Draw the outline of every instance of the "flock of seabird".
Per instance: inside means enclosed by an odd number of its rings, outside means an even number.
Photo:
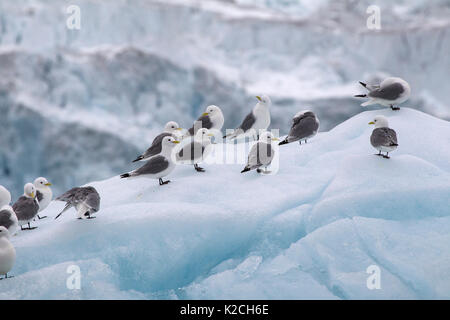
[[[192,165],[197,172],[206,171],[198,165],[210,154],[214,144],[211,139],[221,132],[224,122],[223,113],[218,106],[210,105],[189,130],[182,130],[177,122],[171,121],[167,123],[162,133],[155,137],[150,147],[131,162],[146,161],[143,165],[137,169],[120,175],[120,178],[130,178],[145,177],[158,180],[160,185],[165,185],[171,180],[162,180],[173,171],[177,164]],[[0,185],[0,275],[7,277],[14,264],[16,255],[15,250],[9,240],[10,235],[16,234],[20,226],[20,230],[32,230],[38,228],[30,226],[32,222],[47,217],[38,215],[50,204],[52,197],[51,184],[44,177],[39,177],[32,183],[25,184],[23,195],[10,207],[11,195],[6,188]],[[275,153],[272,143],[280,140],[267,131],[271,121],[270,113],[271,99],[266,95],[256,96],[258,102],[237,128],[226,133],[223,138],[227,140],[248,137],[252,137],[256,142],[249,151],[247,163],[241,173],[254,170],[262,174],[267,174]],[[380,104],[399,111],[398,105],[409,99],[411,91],[409,84],[404,79],[389,77],[376,86],[359,82],[369,93],[354,96],[369,99],[360,105]],[[56,219],[70,208],[75,207],[78,219],[94,219],[92,215],[100,210],[100,195],[94,187],[74,187],[55,199],[66,203],[64,209],[54,218]],[[303,110],[294,115],[289,133],[278,145],[282,145],[298,141],[300,145],[316,135],[319,129],[319,120],[311,110]],[[388,159],[390,153],[398,147],[396,132],[390,128],[386,117],[378,115],[369,123],[375,126],[370,138],[371,145],[379,152],[375,155]]]

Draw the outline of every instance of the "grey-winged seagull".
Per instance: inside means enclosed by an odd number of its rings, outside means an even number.
[[[274,157],[274,149],[271,145],[272,141],[279,141],[279,139],[274,137],[270,132],[262,133],[257,143],[252,146],[248,155],[248,159],[247,164],[241,173],[256,169],[258,173],[270,173],[267,168],[271,163]],[[259,169],[264,166],[264,170]]]
[[[40,212],[47,208],[50,203],[52,199],[53,194],[51,189],[50,186],[52,185],[47,179],[43,177],[40,177],[36,179],[35,178],[34,185],[36,189],[36,197],[39,203],[39,212]],[[37,217],[40,219],[46,218],[47,216],[40,217],[38,213]]]
[[[198,130],[194,138],[187,144],[183,146],[180,150],[176,152],[176,162],[181,164],[185,164],[194,165],[195,170],[199,172],[204,172],[205,170],[197,165],[208,157],[212,149],[211,138],[213,135],[207,128],[202,128]]]
[[[0,274],[5,276],[2,280],[8,278],[8,272],[10,272],[14,265],[16,257],[16,252],[14,247],[9,240],[10,234],[8,230],[4,227],[0,225]]]
[[[314,112],[307,110],[298,112],[293,118],[292,121],[292,125],[290,131],[288,135],[284,140],[279,143],[279,145],[282,145],[297,141],[301,144],[303,139],[306,143],[308,139],[316,135],[318,131],[320,123]]]
[[[395,131],[389,127],[388,121],[386,117],[380,115],[375,117],[373,121],[368,123],[376,126],[371,135],[370,140],[373,147],[380,152],[376,155],[389,159],[389,152],[393,151],[398,147],[397,136]],[[386,152],[386,155],[383,155],[382,152]]]
[[[270,112],[269,107],[271,106],[271,102],[270,98],[266,94],[261,96],[255,96],[259,100],[252,110],[244,119],[240,126],[233,131],[233,132],[226,135],[222,138],[234,139],[242,136],[251,136],[259,138],[259,132],[268,128],[270,124],[271,120]]]
[[[76,187],[71,189],[55,199],[57,200],[66,202],[64,209],[54,218],[56,219],[60,216],[66,211],[72,207],[75,207],[77,211],[77,215],[78,219],[91,219],[96,218],[91,215],[99,211],[100,207],[100,196],[96,189],[90,185],[86,187]]]
[[[22,230],[32,230],[38,227],[30,227],[30,222],[35,218],[38,213],[39,209],[39,204],[36,198],[36,189],[32,183],[27,183],[24,187],[24,194],[16,201],[12,207],[16,215]],[[22,226],[28,223],[28,228],[23,228]]]
[[[204,128],[208,129],[214,133],[214,131],[221,132],[224,122],[224,117],[221,109],[217,106],[213,105],[209,105],[205,110],[205,112],[196,120],[191,128],[186,132],[185,136],[195,136],[195,134],[199,129]]]
[[[0,185],[0,207],[4,206],[5,205],[9,205],[11,201],[11,195],[10,193],[4,186]]]
[[[409,84],[404,80],[400,78],[396,77],[390,77],[385,79],[378,85],[369,85],[365,83],[361,82],[359,83],[369,91],[367,94],[363,94],[355,95],[355,97],[366,97],[370,99],[360,105],[362,106],[366,106],[374,104],[379,104],[387,107],[391,107],[392,110],[400,110],[398,105],[406,101],[409,97],[411,93],[411,89]]]
[[[141,167],[137,169],[127,173],[120,175],[120,178],[125,178],[144,177],[156,179],[159,179],[159,184],[162,185],[166,184],[170,182],[170,180],[164,181],[161,179],[171,173],[175,167],[175,164],[172,158],[172,152],[175,145],[180,142],[174,138],[170,136],[165,136],[162,141],[162,149],[161,153],[157,155],[152,157]]]

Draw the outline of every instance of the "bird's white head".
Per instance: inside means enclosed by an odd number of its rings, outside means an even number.
[[[8,228],[7,230],[4,226],[0,226],[0,238],[6,237],[8,240],[10,237],[10,232],[9,234]]]
[[[35,178],[34,185],[36,188],[37,189],[41,189],[50,187],[52,185],[47,179],[43,177],[40,177],[36,179]]]
[[[169,121],[165,126],[164,128],[164,132],[173,133],[177,132],[178,131],[182,130],[179,126],[177,122],[173,121]]]
[[[208,105],[210,106],[206,107],[205,112],[201,115],[204,116],[208,116],[213,117],[223,115],[221,110],[218,106],[214,105]]]
[[[35,186],[31,183],[26,183],[24,187],[24,194],[26,197],[33,198],[33,200],[36,196],[36,190]]]
[[[259,95],[261,96],[256,96],[257,100],[258,100],[258,104],[263,105],[267,107],[269,107],[271,104],[271,100],[269,96],[267,95]]]
[[[4,187],[0,185],[0,207],[4,205],[8,205],[11,201],[11,195],[9,191]]]
[[[177,140],[171,136],[167,136],[163,138],[162,142],[162,146],[163,150],[170,150],[177,145],[177,144],[181,142]]]
[[[379,115],[375,117],[373,121],[369,122],[369,124],[374,125],[375,125],[375,128],[378,128],[389,127],[388,119],[385,116]]]
[[[200,141],[207,140],[205,139],[210,140],[214,135],[206,128],[202,128],[198,130],[195,136],[195,140]]]
[[[270,132],[265,132],[260,135],[259,140],[260,142],[264,142],[269,144],[273,141],[279,141],[279,139],[273,136],[274,135]]]

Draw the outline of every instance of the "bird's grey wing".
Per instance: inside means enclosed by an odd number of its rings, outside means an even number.
[[[378,98],[388,100],[395,100],[399,98],[404,91],[404,90],[403,86],[399,83],[393,83],[388,85],[369,92],[368,96],[374,98]]]
[[[266,143],[262,142],[258,142],[257,144],[258,156],[258,164],[265,165],[266,165],[270,164],[274,156],[274,151],[271,145],[271,144]]]
[[[200,116],[189,130],[188,130],[191,136],[195,135],[194,134],[194,127],[195,127],[197,122],[200,122],[200,127],[198,127],[198,124],[196,129],[204,128],[209,129],[211,129],[213,124],[208,114],[204,116]]]
[[[13,223],[13,222],[11,218],[11,212],[8,210],[1,210],[0,213],[0,226],[4,226],[5,228],[9,229]]]
[[[194,160],[200,158],[203,154],[205,148],[204,147],[200,142],[195,141],[191,141],[190,143],[185,146],[178,152],[177,156],[177,160]]]
[[[168,136],[172,136],[172,134],[170,133],[165,132],[160,134],[156,137],[154,139],[151,146],[145,151],[143,155],[145,158],[153,156],[160,153],[162,149],[162,141],[164,137]]]
[[[163,156],[159,155],[161,156],[156,156],[147,161],[147,163],[140,168],[135,171],[133,175],[151,174],[155,174],[163,171],[169,167],[169,160]]]
[[[75,187],[67,191],[55,199],[56,200],[62,201],[71,202],[74,196],[78,192],[80,188],[79,187]]]
[[[252,128],[252,127],[256,121],[256,119],[252,112],[250,112],[244,119],[242,123],[238,128],[238,129],[242,129],[245,132]]]
[[[370,140],[371,140],[371,144],[375,147],[384,146],[393,146],[397,145],[397,138],[396,133],[393,129],[387,128],[377,128],[373,130]]]
[[[43,198],[43,194],[38,190],[36,192],[36,197],[39,202],[41,202]]]
[[[16,214],[18,219],[21,220],[26,220],[31,219],[38,213],[39,207],[38,203],[34,199],[28,198],[24,196],[21,196],[16,202],[13,206],[13,209]]]
[[[318,124],[315,117],[313,116],[308,116],[302,115],[304,116],[299,117],[295,120],[294,121],[293,125],[289,133],[289,137],[292,137],[298,139],[302,139],[310,136],[315,133],[318,129]]]

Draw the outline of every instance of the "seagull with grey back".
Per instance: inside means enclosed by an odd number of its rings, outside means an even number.
[[[31,228],[30,223],[37,215],[39,210],[39,204],[36,198],[36,189],[32,183],[27,183],[24,187],[24,194],[16,201],[12,207],[18,219],[21,230],[32,230],[38,228],[36,227]],[[28,224],[28,228],[23,228],[24,224]]]
[[[202,128],[198,130],[194,138],[188,144],[184,145],[181,149],[176,151],[176,163],[194,165],[194,169],[199,172],[204,172],[205,170],[197,165],[204,160],[210,153],[212,148],[211,139],[213,135],[207,128]]]
[[[271,163],[274,157],[274,149],[271,145],[272,141],[279,141],[279,139],[274,137],[270,132],[262,133],[257,143],[253,145],[249,152],[247,164],[241,173],[256,169],[258,173],[262,173],[266,174],[271,173],[266,169]],[[261,167],[264,167],[264,170],[261,170]]]
[[[56,219],[69,209],[73,207],[77,210],[77,215],[78,219],[91,219],[96,218],[91,215],[99,211],[100,207],[100,196],[96,189],[90,185],[86,187],[76,187],[71,189],[55,199],[57,200],[66,202],[66,206],[64,208],[55,218]]]
[[[16,252],[14,247],[9,240],[10,234],[8,230],[4,226],[0,226],[0,276],[2,275],[6,277],[2,278],[0,280],[11,278],[8,274],[13,267],[16,259]]]
[[[164,137],[169,136],[170,136],[176,139],[178,138],[177,133],[181,131],[183,129],[179,127],[179,125],[175,121],[171,121],[166,124],[163,132],[154,138],[154,139],[151,145],[143,154],[139,156],[134,160],[131,162],[144,161],[148,159],[153,156],[160,154],[162,149],[162,141]]]
[[[234,139],[243,136],[252,136],[258,140],[260,131],[266,130],[270,126],[271,119],[269,107],[271,106],[271,102],[270,98],[266,95],[261,96],[255,96],[259,100],[250,113],[245,117],[240,126],[230,133],[224,136],[223,138]]]
[[[12,207],[8,205],[6,205],[0,208],[0,226],[2,226],[9,230],[10,235],[15,235],[18,229],[18,220],[16,215]]]
[[[292,120],[292,125],[290,131],[288,135],[284,140],[279,143],[279,145],[282,145],[297,141],[298,141],[300,145],[303,139],[307,144],[307,139],[311,138],[317,134],[320,124],[318,119],[312,111],[306,110],[297,113]]]
[[[36,189],[36,197],[38,201],[39,205],[39,212],[40,212],[47,208],[50,203],[52,199],[53,194],[51,189],[50,186],[52,185],[47,179],[43,177],[40,177],[36,179],[35,178],[34,185]],[[47,216],[40,217],[39,214],[37,215],[38,219],[43,219],[47,217]]]
[[[363,82],[359,83],[369,91],[367,94],[363,94],[355,95],[355,97],[366,97],[370,99],[360,105],[362,106],[366,106],[374,104],[379,104],[387,107],[391,107],[392,110],[400,110],[398,105],[404,102],[409,98],[411,93],[411,89],[408,83],[404,80],[400,78],[396,77],[389,77],[384,80],[378,85],[369,85]]]
[[[145,177],[159,180],[159,184],[162,185],[166,184],[170,182],[170,180],[164,181],[161,179],[171,173],[175,167],[175,164],[172,158],[172,152],[175,145],[180,142],[174,138],[170,136],[165,136],[162,141],[162,148],[161,153],[157,155],[152,157],[141,167],[137,169],[127,173],[120,175],[120,178],[136,178]]]
[[[220,133],[224,123],[224,117],[220,107],[213,105],[209,105],[205,110],[205,112],[196,120],[191,128],[186,132],[185,137],[191,136],[195,136],[198,130],[202,128],[206,128],[212,132],[218,131]]]
[[[375,117],[373,121],[368,123],[376,126],[371,135],[370,140],[373,147],[379,152],[376,156],[381,156],[384,158],[389,159],[389,152],[393,151],[398,147],[397,136],[395,131],[389,127],[388,121],[386,117],[380,115]],[[386,155],[383,155],[382,152],[386,152]]]

